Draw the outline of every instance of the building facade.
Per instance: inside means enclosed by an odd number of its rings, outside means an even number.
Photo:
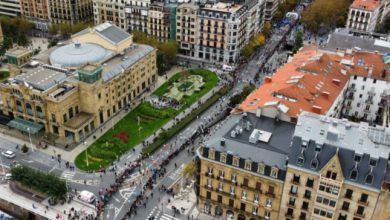
[[[381,18],[380,11],[381,5],[381,1],[377,0],[354,0],[350,7],[347,22],[347,28],[349,28],[351,32],[363,33],[370,32],[374,32],[377,25]]]
[[[50,22],[49,15],[49,10],[48,1],[27,0],[21,0],[21,8],[23,17],[35,23],[35,28],[41,30],[46,31],[48,30],[49,22]]]
[[[93,20],[93,7],[92,0],[67,0],[63,1],[53,0],[48,1],[49,7],[50,22],[52,23],[59,24],[64,23],[69,24],[73,24],[83,22],[89,22]]]
[[[95,25],[97,25],[106,22],[110,22],[124,30],[127,30],[128,24],[127,26],[127,21],[125,13],[125,1],[123,0],[116,0],[112,1],[108,0],[93,0],[93,12]]]
[[[149,10],[148,17],[147,30],[147,34],[152,37],[157,39],[162,42],[166,42],[170,40],[176,40],[176,10],[177,4],[168,4],[160,2],[155,2],[150,5]]]
[[[287,156],[290,142],[295,125],[287,122],[278,122],[274,119],[249,113],[230,115],[206,141],[198,150],[197,169],[197,182],[198,208],[203,212],[222,219],[278,219],[279,212],[282,195],[283,181],[285,177]]]
[[[383,127],[370,127],[365,123],[355,123],[339,119],[334,119],[306,112],[301,115],[295,129],[284,187],[279,219],[336,219],[345,220],[372,219],[385,175],[388,163],[390,136],[389,130]]]
[[[44,133],[56,136],[64,142],[69,144],[81,141],[94,130],[106,122],[122,109],[130,105],[133,99],[138,96],[156,81],[156,50],[150,46],[133,44],[132,36],[111,24],[105,23],[93,28],[89,28],[72,36],[73,43],[63,46],[53,48],[46,53],[42,53],[35,57],[34,61],[40,64],[36,67],[27,67],[22,69],[23,73],[1,84],[3,105],[1,107],[2,114],[11,120],[7,125],[26,133],[38,134],[42,129]]]
[[[179,54],[184,56],[195,57],[198,51],[198,31],[199,27],[197,14],[199,7],[193,4],[182,4],[177,7],[176,20],[176,40],[179,46]]]
[[[0,1],[0,15],[13,16],[20,16],[21,14],[21,4],[20,0],[4,0]]]
[[[135,30],[138,31],[143,31],[141,32],[147,33],[148,16],[149,11],[149,7],[152,1],[150,0],[131,0],[126,2],[125,10],[125,14],[127,22],[127,29],[130,33]]]

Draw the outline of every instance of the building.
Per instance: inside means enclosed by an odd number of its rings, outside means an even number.
[[[8,63],[13,64],[20,67],[30,61],[31,56],[32,58],[33,52],[33,51],[27,48],[20,47],[16,47],[6,51],[5,56],[7,57]]]
[[[0,3],[0,15],[12,16],[20,16],[21,14],[21,7],[20,0],[1,0]]]
[[[354,0],[350,7],[347,22],[347,28],[349,28],[351,32],[359,33],[363,34],[368,32],[374,32],[377,25],[380,20],[382,15],[380,14],[381,4],[381,0]]]
[[[34,22],[35,26],[35,28],[40,30],[47,31],[50,22],[49,15],[49,10],[48,1],[27,0],[20,0],[22,13],[23,17],[24,17],[30,21]]]
[[[350,219],[372,219],[386,171],[390,149],[390,129],[382,127],[371,127],[366,123],[355,123],[345,120],[326,117],[306,112],[300,116],[294,133],[284,186],[279,219],[339,219],[343,220]]]
[[[131,0],[126,2],[125,10],[125,14],[127,22],[127,29],[130,33],[135,30],[140,31],[147,33],[148,15],[149,11],[149,7],[152,1],[150,0]]]
[[[319,114],[338,115],[342,108],[343,96],[338,96],[345,93],[348,78],[342,64],[338,63],[334,54],[318,51],[316,47],[309,46],[302,49],[296,54],[271,77],[269,76],[265,77],[263,85],[249,95],[236,111],[241,111],[264,115],[270,117],[276,117],[281,120],[296,123],[299,115],[303,111],[315,112]]]
[[[196,57],[198,50],[198,32],[199,28],[198,19],[198,15],[199,6],[189,3],[187,4],[182,4],[177,7],[176,18],[176,40],[179,46],[179,56],[192,57]]]
[[[81,141],[94,130],[101,126],[122,109],[130,105],[133,99],[150,87],[156,81],[156,49],[146,45],[133,44],[132,36],[119,28],[109,23],[104,23],[93,28],[86,29],[72,36],[72,41],[65,45],[52,48],[35,56],[33,61],[22,69],[23,73],[1,83],[0,87],[2,102],[0,107],[3,116],[7,117],[10,121],[7,125],[22,132],[38,135],[44,133],[52,135],[58,139],[59,143],[70,144]]]
[[[176,40],[176,10],[177,4],[169,4],[161,2],[155,2],[149,5],[149,9],[147,27],[147,33],[148,35],[157,39],[160,41],[165,42],[171,40]]]
[[[347,91],[344,96],[343,109],[339,117],[345,118],[349,118],[352,120],[364,121],[381,125],[388,126],[390,114],[389,110],[390,102],[390,66],[384,62],[387,56],[376,53],[349,50],[340,62],[343,63],[352,70],[349,79]]]
[[[268,21],[270,21],[273,17],[278,8],[279,4],[285,1],[286,0],[265,0],[265,14],[264,19]]]
[[[125,10],[125,1],[121,0],[120,1],[116,0],[115,1],[107,0],[93,0],[93,13],[95,25],[97,25],[108,21],[124,30],[127,30],[128,28]]]
[[[295,125],[291,123],[277,120],[277,119],[251,113],[244,113],[231,115],[217,126],[217,130],[207,138],[198,151],[197,166],[197,183],[198,207],[200,211],[222,219],[278,219],[283,186],[286,172],[286,163],[290,144]]]
[[[93,9],[92,0],[49,0],[49,14],[51,23],[59,24],[63,23],[70,24],[74,24],[84,22],[88,22],[93,21]]]

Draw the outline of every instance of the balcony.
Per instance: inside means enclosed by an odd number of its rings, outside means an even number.
[[[266,196],[271,198],[275,198],[275,196],[274,192],[266,192],[265,194]]]
[[[360,218],[365,218],[365,214],[363,213],[361,213],[355,212],[354,215]]]
[[[356,92],[356,88],[354,87],[349,87],[348,90],[348,92]]]
[[[373,104],[373,100],[372,99],[368,99],[364,102],[367,104]]]
[[[205,176],[209,177],[214,178],[214,174],[212,173],[207,172],[206,171]]]
[[[287,206],[291,208],[295,208],[296,207],[295,204],[291,203],[292,202],[287,202]]]
[[[300,185],[300,181],[299,180],[295,180],[294,177],[292,180],[291,178],[291,183],[295,185]]]
[[[246,189],[252,191],[254,191],[262,193],[262,190],[261,189],[257,189],[254,187],[249,186],[247,185],[241,184],[241,186],[240,184],[241,188]]]
[[[289,194],[289,195],[294,197],[298,197],[297,193],[294,193],[290,191]]]
[[[218,189],[215,190],[215,191],[220,194],[226,196],[230,197],[231,198],[235,198],[235,195],[230,193],[230,192],[221,191]]]
[[[288,218],[289,218],[293,219],[294,217],[295,216],[291,213],[285,213],[285,217]]]
[[[204,188],[208,189],[213,190],[213,189],[212,185],[205,184],[204,187]]]
[[[358,204],[362,205],[367,206],[369,205],[369,201],[364,201],[360,200],[359,199]]]

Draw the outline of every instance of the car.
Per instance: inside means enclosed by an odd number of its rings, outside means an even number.
[[[15,153],[12,151],[9,150],[2,152],[2,155],[6,157],[11,159],[15,157]]]
[[[10,180],[12,178],[12,174],[11,173],[7,173],[6,175],[5,173],[5,178],[6,180]]]

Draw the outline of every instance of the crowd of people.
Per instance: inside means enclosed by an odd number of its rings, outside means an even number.
[[[151,96],[146,99],[151,103],[151,105],[157,108],[165,108],[169,107],[173,108],[177,110],[181,108],[182,104],[177,100],[162,96]]]

